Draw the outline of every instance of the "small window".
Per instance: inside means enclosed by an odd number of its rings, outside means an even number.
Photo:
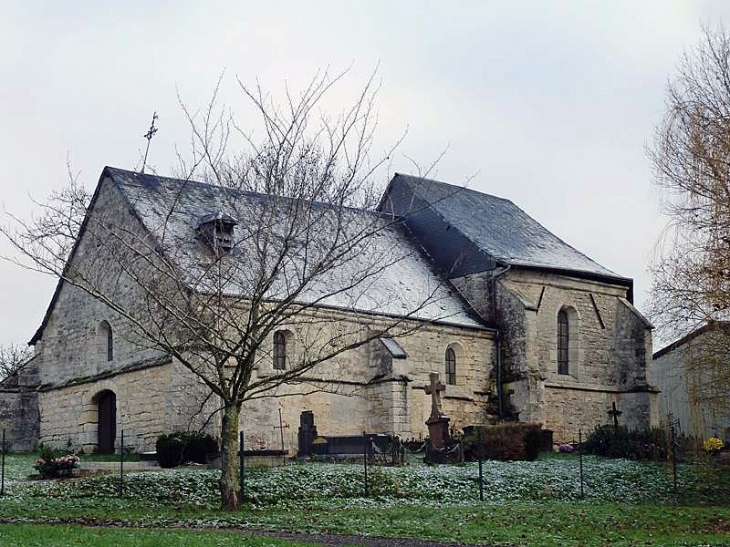
[[[558,374],[565,375],[569,375],[569,326],[568,315],[565,310],[561,310],[558,314],[557,348],[558,352],[557,358],[558,364]]]
[[[281,331],[276,331],[274,334],[274,346],[273,365],[275,370],[285,370],[287,362],[287,344],[286,335]]]
[[[113,359],[113,333],[111,328],[108,328],[107,335],[107,361],[112,361]]]
[[[97,336],[99,352],[102,359],[105,357],[107,361],[112,361],[114,357],[113,340],[113,332],[110,325],[107,321],[103,321],[99,324]]]
[[[447,384],[452,385],[456,385],[456,354],[453,348],[447,348],[445,355],[445,369]]]

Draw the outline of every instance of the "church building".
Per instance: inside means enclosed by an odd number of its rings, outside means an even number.
[[[651,325],[632,304],[632,280],[608,270],[555,236],[509,200],[433,180],[396,173],[383,194],[377,212],[348,210],[351,226],[365,218],[385,223],[368,247],[371,256],[387,257],[395,251],[402,253],[354,295],[350,287],[318,296],[316,286],[296,297],[307,309],[299,324],[270,333],[252,380],[282,373],[306,348],[305,340],[322,316],[329,321],[317,334],[336,342],[338,325],[363,324],[364,317],[376,325],[404,314],[403,328],[343,352],[311,369],[307,375],[244,404],[239,424],[251,445],[296,453],[298,423],[302,412],[312,411],[320,435],[355,435],[363,432],[396,434],[404,438],[424,438],[432,401],[426,393],[430,371],[438,372],[444,384],[443,407],[453,429],[505,420],[543,423],[560,443],[610,421],[613,405],[621,411],[621,424],[641,429],[656,423],[656,390],[651,386],[647,372],[652,353]],[[0,416],[8,425],[13,450],[29,449],[39,442],[89,451],[118,451],[123,428],[126,447],[139,451],[153,450],[157,436],[177,430],[205,430],[215,435],[221,430],[216,398],[175,356],[141,344],[131,335],[127,322],[104,302],[71,284],[60,280],[41,325],[30,342],[37,351],[27,375],[0,383]],[[250,245],[244,236],[264,195],[223,190],[215,186],[105,167],[88,211],[102,228],[121,227],[191,280],[205,269],[206,244],[240,265],[254,256],[250,248],[236,255],[236,245]],[[83,227],[68,263],[110,287],[131,305],[139,294],[101,253],[99,243]],[[368,267],[356,256],[349,266],[357,273]],[[201,284],[189,283],[186,290],[204,292]],[[246,280],[230,279],[231,286],[243,287]],[[430,298],[414,305],[424,293]]]

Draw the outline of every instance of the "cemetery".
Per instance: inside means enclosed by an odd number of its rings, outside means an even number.
[[[655,545],[722,544],[729,532],[730,467],[721,448],[709,442],[704,454],[657,452],[636,455],[636,459],[612,458],[584,454],[591,445],[604,445],[635,434],[620,424],[620,410],[613,408],[612,423],[596,430],[585,443],[563,444],[554,452],[550,434],[535,424],[498,425],[499,435],[485,427],[468,427],[465,436],[454,436],[439,400],[445,387],[434,372],[426,390],[433,408],[427,422],[430,434],[424,441],[400,440],[397,436],[364,432],[358,436],[328,436],[317,430],[314,412],[301,413],[298,454],[245,446],[245,435],[240,436],[242,508],[232,513],[220,509],[219,476],[215,463],[158,467],[143,454],[57,456],[58,473],[43,480],[43,471],[54,459],[49,447],[40,454],[2,452],[0,495],[0,524],[0,540],[21,537],[14,523],[23,523],[23,540],[48,533],[41,524],[96,526],[139,529],[154,528],[169,533],[177,528],[227,530],[208,538],[225,544],[232,529],[258,546],[257,539],[275,537],[260,545],[339,545],[343,538],[361,545],[404,544],[411,537],[414,545],[532,545],[615,545],[640,541]],[[535,453],[528,457],[528,446],[521,453],[504,451],[505,439],[525,439],[535,433]],[[169,435],[169,439],[202,439],[195,435]],[[78,537],[84,538],[84,528],[77,528]],[[290,542],[292,537],[313,543]]]

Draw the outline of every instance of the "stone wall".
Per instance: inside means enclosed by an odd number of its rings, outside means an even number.
[[[102,391],[109,390],[115,393],[117,426],[116,447],[120,446],[121,429],[125,431],[125,445],[139,452],[154,450],[156,440],[160,434],[172,431],[174,423],[170,402],[179,397],[184,397],[185,393],[171,393],[170,388],[171,363],[120,374],[112,377],[39,392],[39,403],[41,416],[40,441],[61,448],[70,448],[92,453],[98,446],[98,410],[97,397]]]
[[[51,312],[36,351],[42,355],[41,384],[51,386],[81,378],[89,378],[102,373],[118,370],[138,362],[159,357],[160,353],[150,348],[133,334],[134,330],[129,323],[100,300],[91,297],[83,290],[68,283],[62,283],[56,295]],[[126,306],[134,306],[139,310],[145,310],[145,300],[136,284],[126,275],[119,272],[118,261],[112,255],[105,240],[109,227],[124,226],[139,244],[146,236],[139,223],[134,217],[116,187],[108,181],[103,181],[97,194],[93,218],[89,219],[84,235],[78,242],[72,261],[73,268],[80,270],[91,285]],[[113,338],[113,358],[109,361],[106,346],[107,339],[100,327],[105,320],[111,326]]]
[[[490,273],[473,274],[453,281],[480,314],[499,327],[504,338],[504,391],[511,407],[521,421],[540,422],[556,432],[555,441],[570,440],[582,429],[589,432],[596,425],[608,423],[612,400],[624,406],[622,420],[637,427],[647,427],[656,421],[656,414],[650,404],[654,396],[647,377],[647,364],[651,358],[651,326],[626,299],[628,288],[619,285],[530,270],[512,269],[499,274],[494,285],[496,310],[491,306]],[[558,374],[557,337],[557,315],[562,310],[567,310],[570,318],[569,374]]]
[[[6,446],[9,451],[30,451],[36,448],[38,444],[39,413],[38,408],[38,395],[35,391],[22,389],[0,389],[0,430],[5,429],[6,433]]]
[[[456,428],[485,421],[485,405],[493,383],[491,375],[494,346],[491,332],[448,325],[427,325],[396,338],[408,355],[404,360],[386,357],[382,344],[376,340],[332,358],[309,371],[298,384],[280,386],[264,397],[246,403],[242,410],[240,427],[246,433],[247,445],[277,448],[281,445],[280,408],[285,449],[296,453],[299,416],[304,410],[312,410],[321,435],[359,435],[362,431],[395,433],[404,437],[424,437],[427,432],[425,421],[430,411],[430,397],[423,392],[431,370],[438,371],[445,380],[445,351],[451,346],[457,354],[456,386],[447,386],[443,407]],[[107,371],[57,384],[44,384],[40,397],[42,421],[40,440],[61,447],[83,448],[87,452],[95,449],[98,441],[98,407],[96,398],[103,389],[114,392],[117,399],[117,445],[121,428],[125,429],[125,444],[139,451],[153,450],[157,435],[173,431],[204,428],[216,436],[220,426],[219,401],[200,380],[174,359],[170,364],[131,370]],[[254,382],[275,373],[269,349],[263,347],[258,369],[254,375]],[[332,328],[341,329],[354,315],[332,311]],[[296,359],[296,351],[305,351],[306,333],[295,332],[299,344],[292,343],[290,359]],[[319,324],[320,344],[332,336]],[[127,357],[120,353],[120,362],[128,363]],[[308,322],[303,317],[300,328]]]
[[[278,388],[275,397],[256,400],[245,404],[241,416],[241,426],[250,442],[273,448],[280,448],[279,409],[282,413],[285,449],[295,454],[300,413],[307,410],[314,412],[316,426],[320,435],[357,435],[363,432],[396,434],[404,438],[424,438],[427,434],[426,420],[430,414],[431,398],[424,392],[430,370],[438,371],[445,381],[445,352],[450,345],[457,353],[456,385],[447,385],[443,400],[443,407],[455,429],[486,421],[486,405],[493,383],[491,372],[493,367],[494,341],[491,332],[445,325],[430,325],[396,339],[408,355],[405,359],[384,359],[378,341],[373,341],[318,366],[307,374],[303,384]]]
[[[38,396],[36,389],[39,383],[39,356],[37,355],[0,383],[0,432],[5,429],[6,437],[6,449],[12,451],[32,451],[38,446],[39,425],[40,419],[38,404]]]

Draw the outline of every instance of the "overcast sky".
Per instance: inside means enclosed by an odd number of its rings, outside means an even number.
[[[234,77],[251,84],[257,79],[276,95],[285,88],[300,89],[319,69],[354,67],[325,106],[335,112],[357,93],[375,66],[382,84],[377,103],[380,120],[376,148],[384,148],[407,129],[407,139],[392,161],[391,172],[413,172],[409,157],[426,166],[448,147],[433,177],[510,199],[554,233],[607,268],[635,280],[636,304],[643,310],[651,281],[647,269],[664,222],[645,149],[662,114],[667,79],[674,73],[681,53],[698,42],[702,25],[730,22],[730,1],[589,1],[369,2],[213,2],[96,1],[46,2],[0,0],[0,161],[3,167],[1,202],[5,209],[27,217],[31,212],[30,196],[39,200],[66,183],[67,156],[86,187],[92,191],[104,165],[130,169],[137,167],[152,112],[159,112],[159,132],[152,143],[150,162],[160,175],[171,174],[177,147],[184,152],[190,135],[178,103],[177,91],[191,108],[205,105],[220,74],[226,70],[223,98],[235,111],[242,100],[235,92]],[[1,262],[0,344],[26,342],[40,325],[56,281]],[[0,253],[9,253],[7,243],[0,242]]]

